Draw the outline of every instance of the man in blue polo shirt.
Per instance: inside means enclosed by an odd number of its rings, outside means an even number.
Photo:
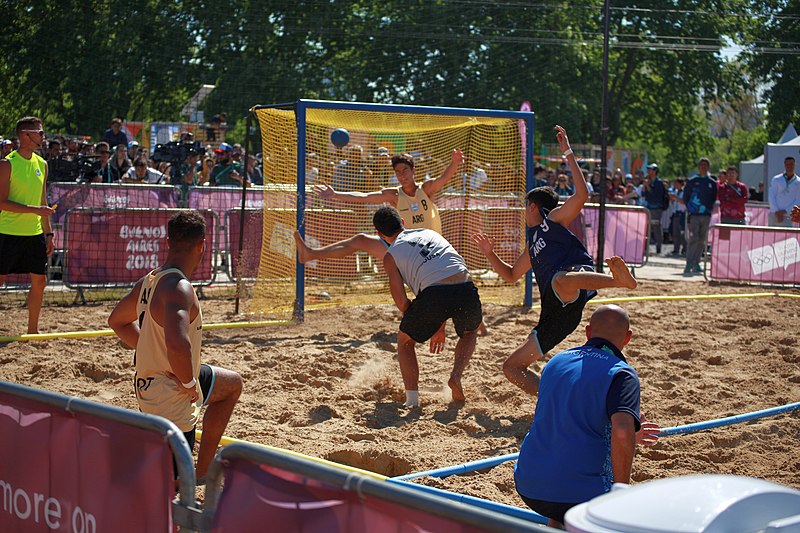
[[[532,425],[522,444],[514,475],[516,489],[527,505],[548,518],[550,527],[562,527],[567,509],[610,491],[612,483],[629,483],[636,442],[653,445],[657,439],[658,426],[652,423],[640,424],[640,383],[635,370],[628,365],[620,350],[631,340],[630,320],[626,311],[617,305],[602,305],[594,312],[586,329],[587,344],[558,353],[545,366],[541,376],[538,400]]]
[[[705,157],[698,160],[698,174],[691,178],[685,186],[683,197],[687,212],[687,244],[686,265],[683,273],[704,272],[700,264],[701,258],[706,246],[713,208],[717,198],[717,180],[709,173],[710,161]]]

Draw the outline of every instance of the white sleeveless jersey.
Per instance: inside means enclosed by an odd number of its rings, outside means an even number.
[[[442,233],[441,221],[437,207],[424,191],[422,187],[418,186],[415,194],[412,198],[406,194],[401,187],[398,187],[398,196],[397,209],[403,220],[405,229],[419,229],[421,228],[430,229],[440,234]]]
[[[387,253],[392,255],[393,259],[405,282],[416,296],[424,289],[458,273],[468,272],[464,259],[459,255],[448,241],[437,232],[429,229],[414,229],[402,231],[388,248]]]
[[[191,430],[196,426],[203,401],[202,390],[196,403],[191,403],[187,395],[179,389],[179,385],[166,376],[166,372],[172,371],[168,360],[163,327],[154,321],[150,313],[150,305],[156,286],[165,275],[177,274],[186,279],[182,272],[176,268],[160,271],[151,271],[143,280],[137,304],[137,313],[139,317],[140,333],[136,349],[135,361],[136,371],[134,385],[137,398],[141,412],[162,416],[175,423],[181,431],[186,432]],[[197,301],[198,315],[189,325],[189,333],[192,355],[192,368],[195,379],[199,374],[202,327],[202,312]]]

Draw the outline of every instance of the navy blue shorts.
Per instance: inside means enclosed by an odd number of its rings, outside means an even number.
[[[482,308],[477,288],[471,280],[469,282],[450,285],[435,285],[427,287],[418,294],[404,314],[399,329],[418,343],[423,343],[431,338],[448,318],[452,318],[458,336],[462,337],[465,331],[476,331],[482,320]]]
[[[552,502],[528,498],[518,493],[527,506],[538,514],[557,521],[563,524],[565,523],[565,515],[568,510],[579,504],[577,503]]]
[[[588,301],[596,295],[596,291],[581,290],[579,295],[574,301],[564,305],[555,292],[551,283],[546,284],[545,290],[541,290],[541,309],[539,321],[533,329],[536,333],[538,342],[543,355],[550,351],[567,337],[580,325],[584,308]]]
[[[0,275],[29,273],[42,275],[46,274],[47,264],[46,242],[44,234],[32,236],[19,236],[0,233]]]
[[[204,402],[201,407],[206,405],[210,394],[213,389],[214,379],[214,375],[213,368],[206,364],[201,364],[197,379],[203,394]],[[193,450],[196,441],[195,428],[185,433],[184,434],[191,450]]]

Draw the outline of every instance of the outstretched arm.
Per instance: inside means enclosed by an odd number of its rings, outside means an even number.
[[[315,185],[313,188],[314,192],[322,199],[329,199],[355,203],[366,203],[370,204],[389,203],[393,205],[397,205],[397,189],[393,188],[383,189],[379,191],[374,191],[366,193],[356,191],[342,192],[337,192],[327,183],[322,185]]]
[[[552,210],[549,216],[550,219],[566,227],[577,217],[589,197],[588,188],[586,184],[584,176],[575,156],[572,152],[566,130],[560,125],[555,126],[561,150],[565,153],[569,152],[566,157],[572,174],[575,193],[571,196],[560,206]]]
[[[451,162],[439,178],[425,182],[422,186],[425,193],[431,198],[447,185],[448,182],[454,177],[459,166],[463,162],[464,158],[462,151],[457,148],[452,150],[451,155]]]
[[[520,255],[513,266],[503,261],[494,251],[495,240],[484,233],[478,233],[473,235],[473,240],[478,248],[487,258],[492,266],[493,270],[505,281],[509,283],[514,283],[524,275],[531,267],[530,257],[526,250]]]
[[[407,310],[411,303],[406,294],[405,289],[404,282],[402,277],[391,254],[387,253],[383,259],[384,269],[389,279],[390,292],[395,303],[398,309],[403,313]]]

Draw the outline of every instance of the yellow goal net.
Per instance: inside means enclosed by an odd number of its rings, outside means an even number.
[[[293,231],[300,229],[308,246],[315,248],[341,241],[361,232],[373,236],[372,215],[379,206],[326,199],[316,193],[315,186],[328,185],[338,192],[369,192],[399,186],[390,162],[393,154],[406,153],[414,157],[416,183],[440,177],[451,162],[452,150],[459,149],[465,154],[463,163],[433,201],[438,205],[444,235],[465,259],[481,289],[482,300],[522,304],[523,292],[518,286],[510,288],[495,278],[486,260],[471,241],[472,234],[484,230],[496,239],[496,250],[503,259],[512,263],[524,248],[524,195],[532,173],[532,113],[302,100],[287,106],[258,106],[253,108],[260,127],[264,181],[263,218],[258,274],[246,300],[246,311],[285,318],[316,306],[392,303],[381,261],[361,251],[338,259],[319,259],[300,265],[297,260]],[[349,142],[340,147],[333,143],[331,134],[340,128],[349,132]],[[246,230],[245,239],[255,233]]]

